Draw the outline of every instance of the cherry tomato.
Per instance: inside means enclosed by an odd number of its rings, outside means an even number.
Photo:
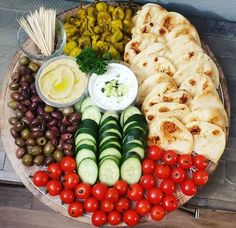
[[[135,184],[131,184],[129,187],[127,194],[128,198],[132,201],[136,201],[142,198],[144,191],[141,185],[137,183]]]
[[[141,177],[140,182],[141,186],[145,189],[150,189],[154,187],[155,185],[155,181],[156,183],[154,176],[150,174],[145,174]]]
[[[131,209],[126,211],[125,210],[123,217],[124,222],[129,226],[134,226],[138,224],[139,222],[139,216],[138,214],[135,210]]]
[[[49,178],[47,174],[43,171],[37,171],[33,176],[33,182],[35,186],[40,187],[45,187],[47,184],[49,180]]]
[[[147,191],[147,198],[149,202],[153,204],[157,204],[162,201],[163,197],[163,193],[160,188],[154,187],[156,188],[153,188]]]
[[[197,155],[193,157],[193,164],[196,168],[200,170],[204,170],[206,169],[208,165],[208,161],[206,157],[202,155]]]
[[[163,219],[165,215],[165,211],[163,207],[158,205],[156,205],[152,207],[150,211],[150,215],[153,220],[155,221],[159,221]]]
[[[109,188],[105,196],[105,200],[106,199],[114,203],[118,201],[117,200],[119,199],[119,193],[117,189],[113,188]]]
[[[116,225],[120,224],[121,220],[121,214],[119,212],[115,211],[111,211],[108,215],[108,223],[111,225]]]
[[[99,205],[98,200],[93,197],[91,197],[87,198],[84,202],[84,208],[86,212],[93,212],[97,210],[98,210]]]
[[[112,212],[110,211],[114,210],[115,206],[114,203],[113,203],[110,201],[105,199],[101,201],[101,204],[100,209],[105,212],[107,213],[108,212]]]
[[[135,209],[138,213],[139,214],[142,216],[146,215],[150,210],[151,209],[151,205],[149,201],[146,199],[143,198],[141,199],[136,202]]]
[[[98,200],[103,200],[105,197],[106,193],[108,189],[107,185],[106,185],[102,183],[99,183],[95,184],[92,188],[92,193],[94,197]]]
[[[172,169],[170,177],[172,181],[173,181],[178,184],[182,182],[184,179],[185,181],[186,175],[186,173],[184,169],[180,167],[177,167]]]
[[[170,167],[168,166],[170,165],[162,164],[157,164],[155,168],[155,175],[160,179],[165,179],[169,178],[171,171]]]
[[[197,186],[203,186],[207,183],[208,179],[208,173],[206,171],[202,170],[197,170],[197,171],[193,173],[192,178],[192,179]]]
[[[75,173],[69,173],[64,176],[63,185],[64,185],[66,189],[74,189],[77,185],[79,182],[79,176]]]
[[[58,163],[54,163],[50,164],[47,168],[46,172],[51,179],[57,179],[61,177],[63,171],[61,167]]]
[[[107,217],[106,213],[100,210],[95,211],[92,215],[92,219],[91,217],[92,223],[93,225],[99,227],[103,225],[107,222]]]
[[[62,159],[60,163],[60,165],[63,171],[67,173],[73,172],[73,171],[76,167],[76,163],[74,159],[72,157],[68,156],[67,156],[63,158]]]
[[[188,179],[186,180],[184,180],[180,185],[181,191],[186,195],[191,196],[196,194],[197,192],[197,190],[195,184],[192,180]]]
[[[117,201],[115,207],[116,205],[116,210],[120,212],[122,212],[129,209],[130,207],[130,202],[127,198],[123,197],[121,198]]]
[[[161,191],[167,195],[172,195],[175,191],[175,187],[176,187],[174,182],[172,180],[168,179],[164,179],[161,183],[160,185],[160,189],[163,190]]]
[[[114,188],[117,189],[120,195],[124,195],[126,193],[128,189],[128,185],[127,184],[124,180],[120,180],[116,181],[116,183],[114,184]]]
[[[49,181],[46,186],[47,192],[50,194],[48,195],[54,196],[59,195],[62,190],[62,184],[57,180],[53,179]]]
[[[154,161],[155,161],[159,160],[162,156],[163,151],[160,147],[156,146],[150,146],[149,148],[148,146],[147,157],[149,158]]]
[[[155,164],[153,160],[149,159],[144,159],[142,162],[142,172],[145,174],[151,174],[153,173],[155,168]]]
[[[172,195],[167,195],[169,196],[165,196],[162,201],[162,205],[164,209],[168,212],[175,211],[173,210],[177,209],[177,202],[176,198]]]
[[[80,183],[76,186],[75,191],[75,196],[79,199],[87,199],[91,194],[91,186],[87,183]]]
[[[83,205],[82,203],[78,202],[72,202],[68,207],[68,212],[71,217],[78,217],[82,215],[83,215],[84,210]]]
[[[187,154],[181,154],[178,159],[179,168],[180,167],[184,169],[190,169],[192,165],[192,159],[191,155]]]
[[[69,189],[65,189],[61,191],[60,196],[61,201],[66,204],[69,204],[73,202],[75,198],[75,195],[73,191]]]
[[[175,164],[177,161],[178,156],[176,152],[172,150],[167,150],[163,152],[162,158],[165,163],[166,164],[171,166]]]

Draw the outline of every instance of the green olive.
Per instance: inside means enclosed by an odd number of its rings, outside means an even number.
[[[24,113],[18,109],[16,109],[15,113],[16,117],[21,119],[24,115]]]
[[[30,59],[26,56],[24,56],[19,59],[19,64],[22,65],[28,65],[30,63]]]
[[[14,110],[16,110],[19,104],[19,102],[17,101],[12,100],[7,103],[8,107]]]
[[[54,107],[47,105],[45,105],[44,110],[45,112],[50,113],[54,111]]]
[[[15,140],[15,144],[20,147],[23,147],[25,144],[25,140],[21,138],[16,138]]]
[[[33,158],[32,155],[28,154],[25,154],[22,159],[22,161],[23,165],[27,166],[31,166],[33,162]]]
[[[72,107],[65,107],[67,108],[62,108],[61,110],[63,115],[66,116],[68,116],[74,112],[74,108]]]
[[[26,140],[27,139],[30,137],[30,130],[26,128],[27,129],[22,130],[21,133],[21,138]]]
[[[15,82],[11,82],[9,85],[10,90],[15,91],[16,91],[20,88],[20,84]]]
[[[44,146],[47,142],[47,141],[46,137],[42,136],[43,137],[40,137],[36,139],[36,143],[40,146]]]
[[[35,140],[31,138],[28,138],[26,141],[26,145],[31,146],[35,146],[36,144]]]
[[[47,156],[51,155],[54,151],[55,150],[55,146],[53,145],[51,141],[49,141],[45,144],[44,149],[43,151],[46,156]]]
[[[53,155],[54,159],[58,162],[61,161],[64,156],[64,154],[60,149],[59,151],[58,149],[54,151]]]
[[[43,163],[44,159],[44,156],[42,155],[38,155],[33,159],[33,163],[38,166],[39,166]]]
[[[30,62],[28,66],[28,68],[34,72],[37,72],[39,68],[39,65],[33,62]]]
[[[17,124],[20,120],[16,117],[12,117],[10,118],[9,119],[9,123],[13,126]]]
[[[32,156],[36,156],[42,154],[43,149],[42,148],[41,146],[35,145],[36,146],[28,147],[28,153],[32,155]]]

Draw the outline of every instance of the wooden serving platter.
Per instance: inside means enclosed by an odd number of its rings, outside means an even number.
[[[35,186],[29,176],[33,174],[33,173],[40,168],[35,166],[29,168],[22,165],[21,160],[17,159],[15,152],[17,147],[14,143],[14,139],[11,135],[9,130],[11,126],[8,122],[9,117],[14,116],[14,111],[7,107],[7,103],[10,99],[10,95],[11,91],[8,87],[10,80],[11,74],[15,71],[18,66],[17,62],[23,54],[19,49],[15,55],[12,59],[10,63],[7,71],[4,77],[1,94],[0,115],[1,136],[6,153],[10,161],[13,168],[25,186],[40,200],[45,204],[55,211],[61,213],[61,214],[71,218],[67,212],[67,207],[61,204],[60,196],[52,197],[46,194],[44,190]],[[207,54],[211,57],[216,64],[218,68],[220,75],[220,85],[219,94],[227,112],[230,121],[230,102],[226,80],[226,79],[222,70],[214,55],[210,49],[208,45],[203,42],[202,41],[202,45]],[[177,198],[179,202],[181,206],[193,197],[183,195],[180,190],[177,189]],[[75,219],[81,222],[91,224],[90,217],[92,216],[87,214],[77,219]],[[212,174],[216,168],[217,164],[211,162],[208,167],[207,173]],[[73,9],[62,13],[57,17],[62,20],[67,14],[75,13],[77,9]],[[28,39],[25,43],[25,48],[31,48],[32,46]],[[141,222],[148,222],[150,218],[144,218]],[[229,133],[229,129],[227,129],[227,138]],[[124,225],[124,223],[120,225]]]

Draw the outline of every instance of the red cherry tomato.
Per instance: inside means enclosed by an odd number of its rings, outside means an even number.
[[[73,171],[76,167],[76,163],[74,159],[72,157],[68,156],[65,157],[61,160],[60,165],[63,171],[67,173],[73,172]]]
[[[154,187],[155,185],[156,180],[155,179],[153,175],[149,174],[145,174],[141,177],[140,182],[141,186],[145,189],[150,189]]]
[[[157,204],[162,201],[163,197],[163,193],[159,188],[155,187],[156,188],[153,188],[147,191],[147,198],[149,202],[153,204]]]
[[[66,189],[74,189],[76,187],[79,182],[79,176],[75,173],[69,173],[64,176],[63,184]]]
[[[93,197],[91,197],[87,198],[84,202],[84,208],[86,212],[93,212],[97,210],[98,210],[99,205],[98,200]]]
[[[119,212],[124,212],[124,211],[129,209],[130,207],[130,202],[127,198],[123,197],[121,198],[117,201],[115,207],[116,205],[116,210]]]
[[[50,194],[48,195],[54,196],[59,195],[62,190],[62,184],[57,180],[53,179],[49,181],[46,186],[47,192]]]
[[[156,205],[152,207],[150,211],[150,215],[153,220],[155,221],[159,221],[163,219],[165,215],[165,211],[162,206]]]
[[[185,180],[186,178],[186,173],[184,169],[180,167],[175,167],[177,168],[173,168],[171,172],[170,179],[171,177],[171,180],[178,184]]]
[[[114,203],[118,201],[117,200],[119,199],[119,193],[117,189],[113,188],[109,188],[105,196],[105,200],[106,199]]]
[[[33,176],[33,182],[35,186],[40,187],[45,187],[47,184],[49,180],[49,178],[47,174],[43,171],[36,171],[34,175]]]
[[[76,186],[75,191],[75,196],[79,199],[87,199],[91,194],[91,186],[87,183],[80,183]]]
[[[160,189],[163,190],[161,191],[167,195],[172,195],[175,191],[175,187],[176,187],[174,182],[172,180],[168,179],[164,179],[161,183],[160,185]]]
[[[128,190],[128,186],[126,182],[123,180],[119,180],[115,182],[117,183],[114,184],[114,188],[118,190],[116,191],[118,191],[120,195],[124,195],[127,191]]]
[[[72,202],[68,207],[68,212],[71,217],[78,217],[82,215],[83,215],[84,210],[83,205],[82,203],[78,202]]]
[[[107,213],[108,212],[112,212],[110,211],[114,210],[115,206],[114,203],[113,203],[110,201],[105,199],[101,201],[101,204],[100,209],[105,212]]]
[[[157,164],[155,168],[155,175],[160,179],[165,179],[169,178],[171,171],[170,167],[168,166],[170,165],[162,164]]]
[[[136,201],[142,198],[144,191],[141,185],[137,183],[135,184],[131,184],[129,187],[127,195],[130,200],[132,201]]]
[[[73,191],[69,189],[65,189],[61,191],[60,196],[61,201],[66,204],[69,204],[73,202],[75,198],[75,195]]]
[[[197,192],[197,190],[195,184],[192,180],[188,179],[186,180],[185,180],[180,184],[181,190],[185,195],[191,196],[196,194]]]
[[[46,172],[51,179],[57,179],[61,177],[63,171],[61,167],[58,163],[54,163],[50,164],[47,168]]]
[[[139,216],[138,214],[135,210],[131,209],[126,211],[125,210],[123,217],[124,222],[129,226],[134,226],[138,224],[139,222]]]
[[[150,146],[149,148],[148,146],[147,157],[149,158],[154,161],[155,161],[159,160],[162,156],[163,151],[160,147],[156,146]]]
[[[119,212],[115,211],[111,211],[108,215],[108,223],[111,225],[116,225],[120,224],[121,220],[121,214]]]
[[[105,197],[106,193],[108,189],[107,185],[106,185],[102,183],[99,183],[95,184],[92,188],[92,193],[94,197],[98,200],[103,200]]]
[[[163,152],[163,154],[162,158],[165,163],[166,164],[171,166],[175,164],[177,161],[178,156],[176,152],[172,150],[167,150]]]
[[[187,154],[181,154],[178,159],[179,168],[180,167],[184,169],[190,169],[192,165],[192,159],[191,155]]]
[[[144,216],[150,211],[151,207],[151,206],[150,202],[146,199],[143,198],[141,199],[136,202],[135,209],[138,213],[139,214],[142,216]]]
[[[197,170],[197,171],[193,173],[192,178],[192,179],[197,186],[204,186],[208,181],[208,173],[206,171],[202,170]]]
[[[168,212],[175,211],[173,210],[177,209],[177,201],[175,197],[171,195],[167,195],[169,196],[165,196],[162,201],[162,205],[165,211],[166,210]]]
[[[107,222],[107,217],[106,213],[100,210],[95,211],[92,215],[92,219],[91,217],[92,223],[93,225],[97,227],[99,227],[103,225]]]
[[[193,164],[196,168],[200,170],[204,170],[206,169],[208,165],[208,161],[206,157],[202,155],[197,155],[193,157]]]
[[[149,159],[144,159],[142,162],[142,172],[145,174],[151,174],[153,173],[155,168],[155,164],[153,160]]]

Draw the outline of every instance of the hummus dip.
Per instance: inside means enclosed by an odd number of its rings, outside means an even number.
[[[38,72],[38,80],[36,84],[36,88],[43,97],[42,98],[45,102],[53,106],[58,107],[62,107],[66,105],[71,105],[79,100],[83,95],[87,87],[88,80],[86,74],[81,71],[76,63],[75,59],[68,57],[57,57],[47,62],[42,66],[42,70]]]

